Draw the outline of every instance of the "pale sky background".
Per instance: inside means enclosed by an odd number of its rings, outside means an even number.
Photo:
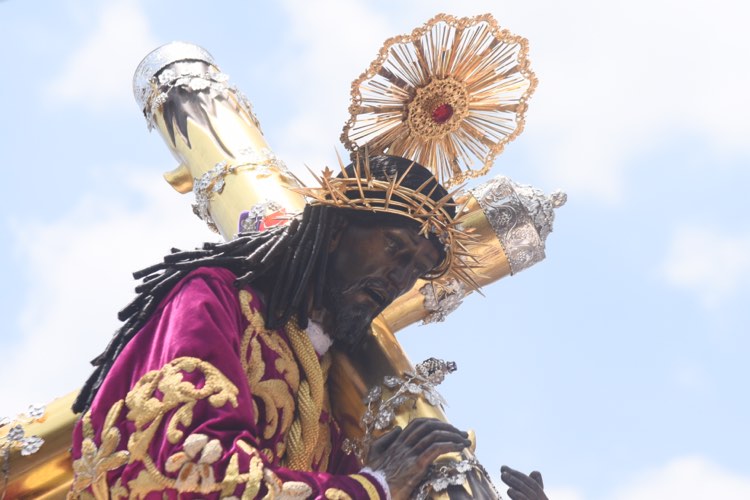
[[[477,430],[480,461],[496,476],[502,463],[525,470],[541,469],[552,500],[750,499],[750,405],[747,386],[750,381],[750,222],[747,217],[750,149],[750,39],[748,3],[737,0],[525,1],[301,1],[263,2],[8,0],[0,2],[3,116],[0,125],[1,196],[0,415],[12,416],[31,403],[44,403],[78,388],[90,371],[87,362],[101,351],[117,325],[116,312],[133,293],[130,272],[160,259],[170,246],[191,247],[214,237],[189,210],[190,196],[179,196],[160,177],[176,164],[158,135],[149,133],[130,92],[134,67],[153,47],[177,39],[204,45],[253,103],[271,147],[292,168],[333,166],[352,81],[371,62],[384,39],[410,30],[441,11],[467,16],[491,11],[503,26],[530,39],[532,65],[541,82],[530,104],[526,130],[497,160],[493,171],[550,192],[558,187],[570,194],[547,241],[547,261],[485,289],[486,298],[472,297],[442,325],[410,328],[400,336],[413,361],[433,356],[456,360],[460,368],[443,386],[453,424]]]

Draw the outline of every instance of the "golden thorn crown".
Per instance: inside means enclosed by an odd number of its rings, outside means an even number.
[[[327,166],[319,176],[311,172],[320,187],[300,187],[291,189],[307,197],[310,205],[323,205],[343,209],[391,214],[409,218],[419,224],[419,234],[428,237],[433,234],[443,245],[445,252],[444,260],[424,278],[430,280],[449,275],[463,282],[471,289],[479,288],[470,271],[479,265],[469,249],[477,240],[468,230],[461,228],[461,217],[464,207],[456,204],[453,197],[462,187],[456,189],[437,199],[432,198],[439,184],[432,175],[415,190],[402,184],[414,165],[421,166],[414,162],[402,173],[390,176],[385,180],[377,178],[371,173],[369,156],[362,160],[357,154],[353,169],[347,169],[340,157],[338,158],[342,173],[337,177]],[[456,216],[452,214],[450,208],[454,208]]]

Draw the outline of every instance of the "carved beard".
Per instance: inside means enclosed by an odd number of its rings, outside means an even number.
[[[372,309],[347,300],[346,291],[338,288],[329,288],[325,291],[324,302],[325,308],[332,317],[331,331],[326,332],[333,339],[336,346],[344,351],[351,351],[358,347],[370,332],[370,328],[373,317]]]

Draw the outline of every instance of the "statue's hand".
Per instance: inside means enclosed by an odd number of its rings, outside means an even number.
[[[512,500],[549,500],[543,490],[543,482],[541,474],[537,471],[532,472],[528,475],[505,466],[501,466],[501,480],[509,486],[508,495]]]
[[[423,479],[429,467],[437,457],[445,453],[458,452],[470,445],[467,433],[460,431],[448,423],[433,419],[420,418],[412,421],[403,430],[397,427],[374,442],[370,450],[366,465],[372,469],[382,472],[385,476],[389,486],[392,498],[396,500],[407,499]]]

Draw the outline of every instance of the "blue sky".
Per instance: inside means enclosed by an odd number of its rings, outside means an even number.
[[[131,296],[133,270],[159,259],[171,246],[189,247],[214,237],[189,210],[190,197],[177,195],[160,177],[175,164],[158,135],[149,133],[129,90],[133,69],[149,50],[174,39],[202,44],[252,101],[272,149],[295,170],[334,164],[339,132],[345,120],[350,82],[367,66],[386,37],[408,31],[442,11],[464,16],[491,11],[503,26],[530,39],[532,66],[541,82],[528,111],[526,130],[497,160],[491,175],[502,174],[548,191],[561,188],[570,194],[547,241],[547,260],[472,297],[443,324],[406,329],[399,336],[413,361],[434,356],[457,360],[460,370],[443,384],[451,421],[478,434],[480,460],[495,474],[503,463],[525,470],[541,469],[553,500],[750,499],[748,378],[750,277],[749,164],[750,67],[745,63],[750,37],[743,23],[749,9],[738,1],[632,1],[622,5],[588,0],[521,2],[466,0],[459,9],[450,1],[377,2],[362,0],[216,3],[136,0],[35,2],[8,0],[0,3],[0,37],[4,57],[2,141],[0,309],[4,322],[0,335],[2,393],[0,415],[13,415],[31,402],[45,402],[79,387],[89,372],[87,361],[100,351],[117,325],[115,313]]]

